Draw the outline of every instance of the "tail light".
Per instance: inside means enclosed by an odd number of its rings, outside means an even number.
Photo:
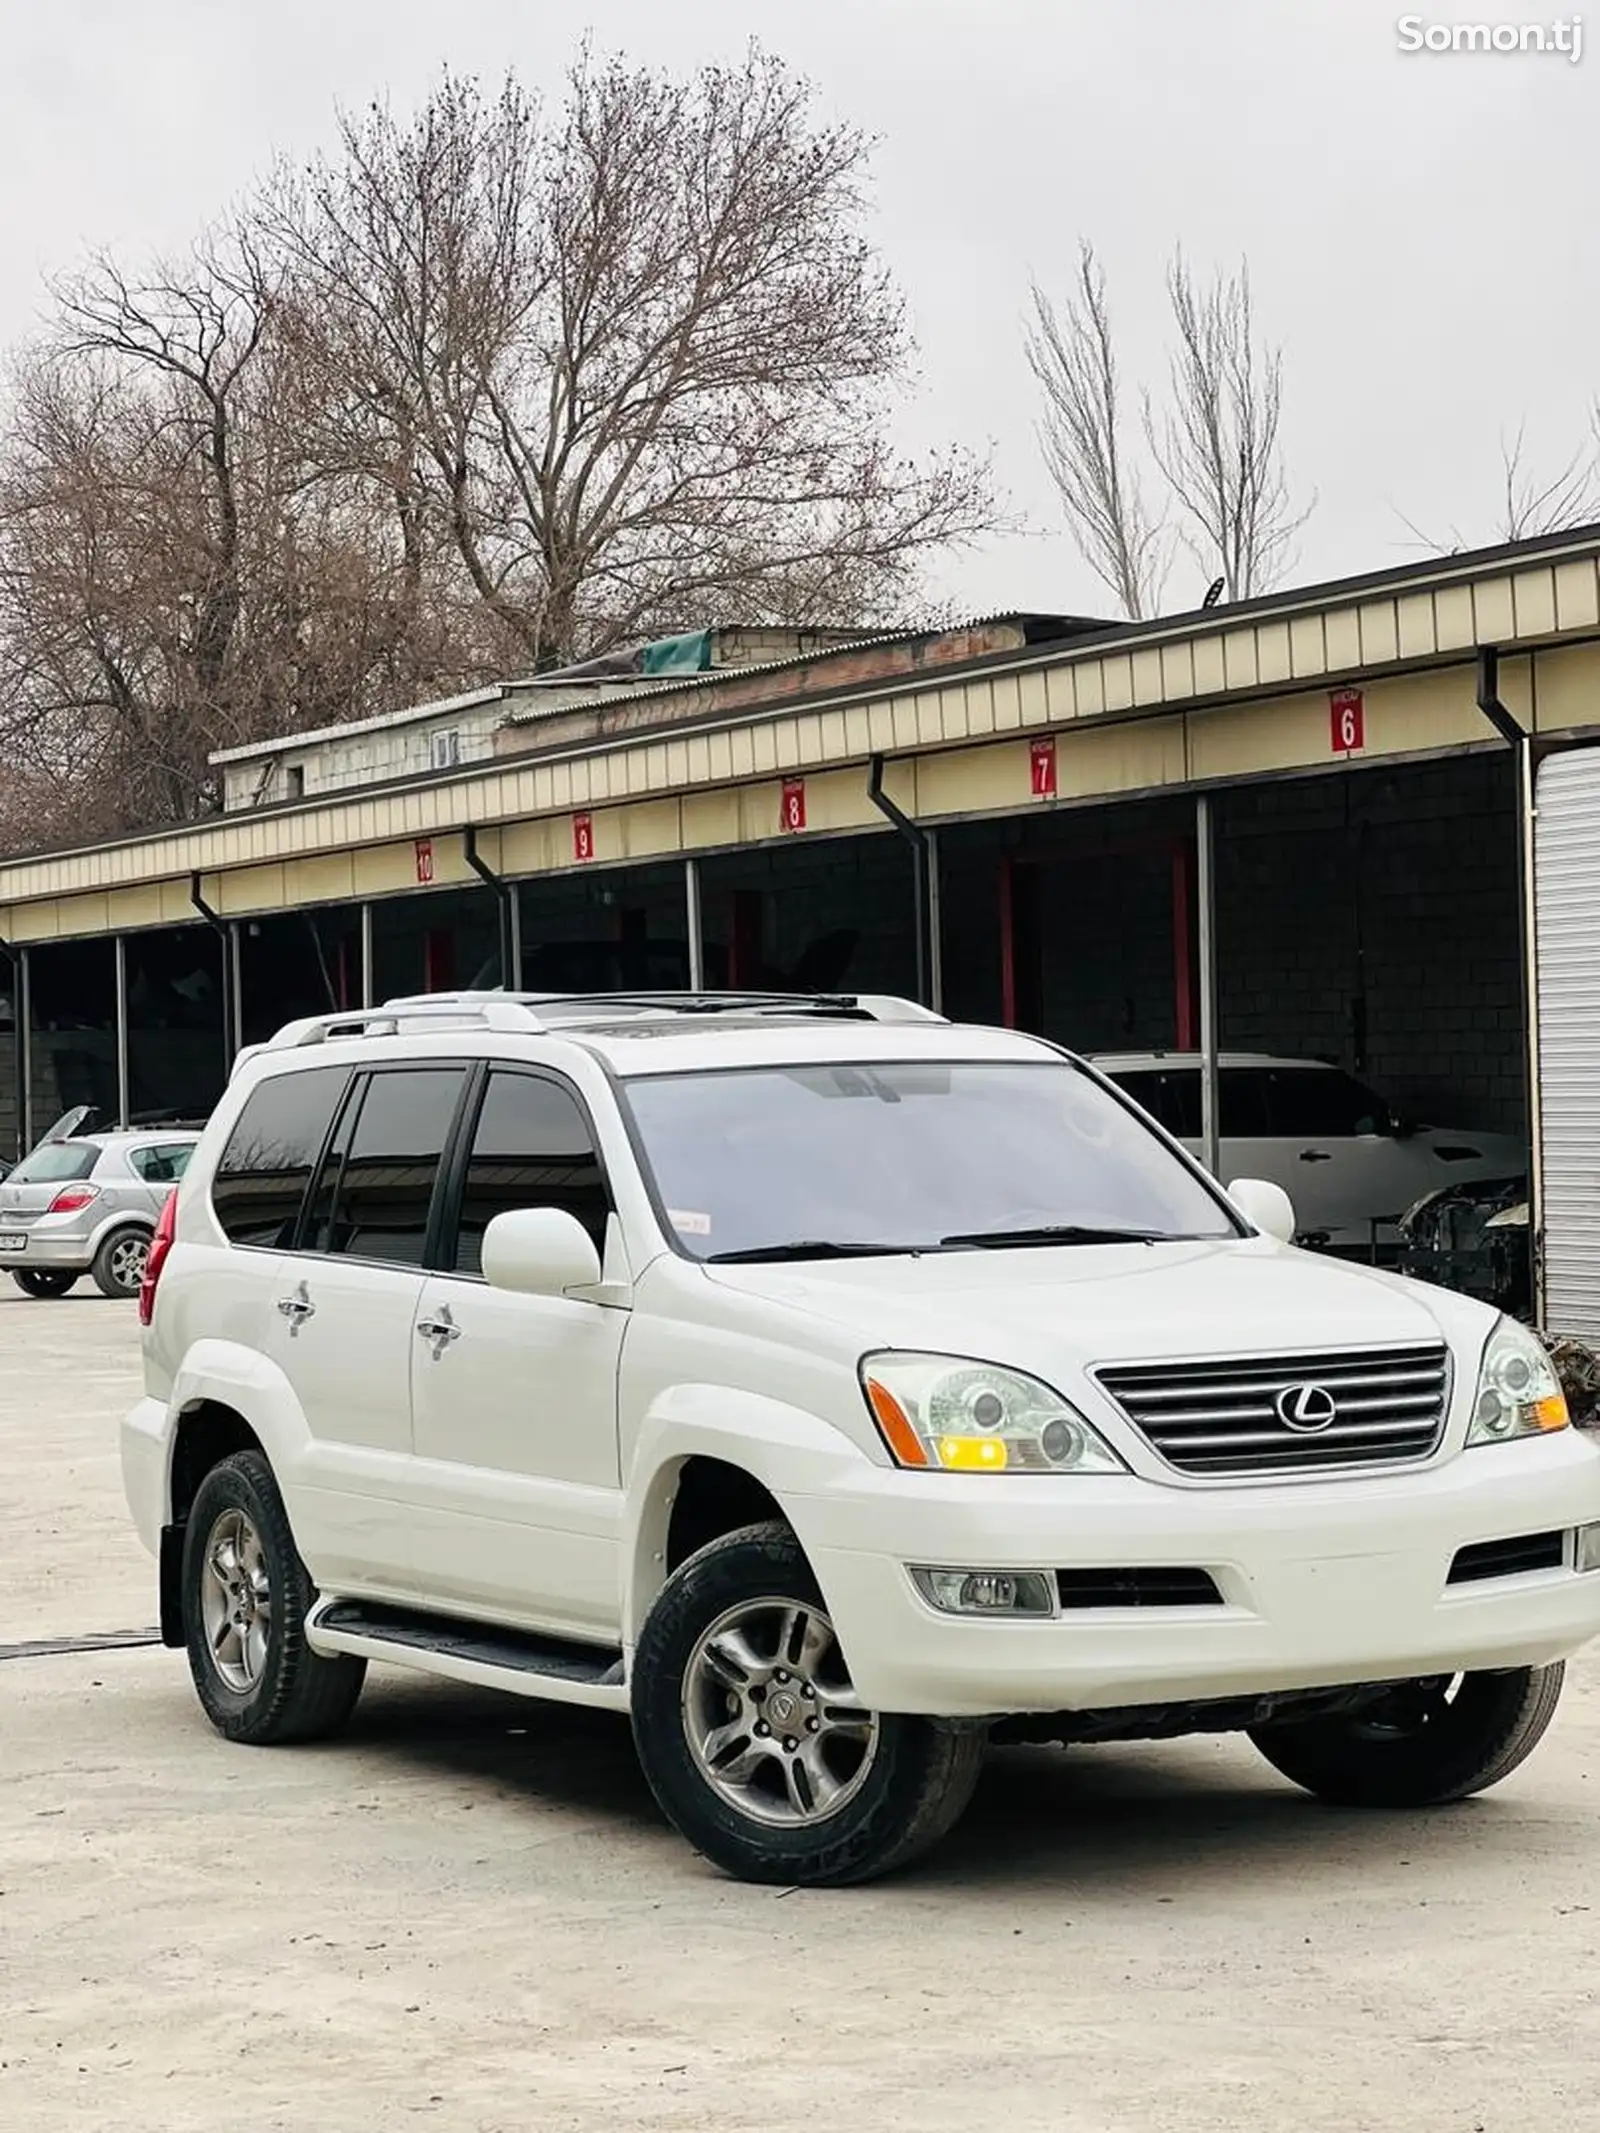
[[[159,1279],[174,1240],[177,1193],[175,1188],[166,1198],[150,1242],[138,1299],[138,1318],[141,1326],[148,1327],[152,1321]]]
[[[46,1212],[50,1214],[65,1214],[78,1211],[89,1205],[100,1196],[100,1187],[91,1184],[77,1183],[62,1188],[53,1199]]]

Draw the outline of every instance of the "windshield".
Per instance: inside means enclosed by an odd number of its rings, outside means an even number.
[[[790,1067],[639,1079],[628,1084],[628,1097],[665,1217],[686,1253],[702,1259],[760,1255],[826,1256],[826,1248],[925,1250],[980,1248],[985,1241],[1088,1243],[1115,1238],[1224,1237],[1239,1234],[1229,1215],[1203,1182],[1126,1106],[1071,1063],[908,1063]]]

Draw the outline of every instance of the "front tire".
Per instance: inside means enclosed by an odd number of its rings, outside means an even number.
[[[1250,1738],[1265,1758],[1284,1776],[1330,1804],[1370,1808],[1421,1808],[1460,1800],[1497,1784],[1519,1766],[1539,1743],[1557,1707],[1565,1668],[1556,1666],[1475,1673],[1400,1684],[1379,1702],[1355,1715],[1253,1729]]]
[[[138,1296],[143,1279],[150,1243],[149,1235],[140,1229],[124,1229],[112,1233],[101,1245],[91,1267],[92,1278],[103,1295],[116,1301]]]
[[[356,1703],[365,1675],[366,1661],[348,1656],[325,1657],[310,1650],[304,1624],[316,1593],[297,1550],[272,1470],[259,1451],[234,1454],[209,1471],[196,1493],[186,1529],[181,1578],[183,1617],[191,1672],[199,1700],[213,1726],[228,1740],[253,1745],[278,1745],[324,1738],[342,1728]]]
[[[986,1736],[917,1718],[871,1712],[856,1695],[814,1577],[791,1530],[774,1522],[747,1528],[711,1543],[678,1569],[659,1595],[640,1636],[633,1663],[633,1726],[641,1763],[659,1805],[678,1830],[718,1868],[747,1882],[836,1887],[871,1880],[909,1862],[950,1831],[971,1797],[983,1762]]]
[[[13,1270],[13,1280],[23,1293],[37,1300],[53,1300],[65,1297],[76,1283],[78,1276],[72,1272],[34,1269]]]

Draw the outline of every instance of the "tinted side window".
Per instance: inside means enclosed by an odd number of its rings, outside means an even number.
[[[1199,1072],[1182,1070],[1156,1071],[1141,1070],[1116,1076],[1123,1090],[1173,1135],[1180,1138],[1197,1138],[1201,1132],[1201,1088]]]
[[[524,1074],[497,1071],[490,1075],[474,1133],[463,1188],[454,1265],[460,1273],[479,1273],[483,1234],[493,1216],[515,1209],[555,1206],[573,1214],[602,1251],[610,1203],[601,1166],[584,1113],[572,1094],[555,1083]]]
[[[157,1185],[173,1184],[181,1180],[192,1152],[190,1144],[179,1144],[171,1146],[148,1146],[134,1150],[129,1157],[131,1166],[144,1182]]]
[[[1268,1138],[1277,1130],[1272,1121],[1270,1074],[1263,1069],[1223,1069],[1220,1075],[1220,1133],[1223,1138]]]
[[[233,1244],[282,1249],[292,1243],[305,1191],[349,1075],[343,1066],[282,1074],[262,1083],[248,1100],[226,1144],[211,1190],[212,1206],[227,1237]]]
[[[463,1086],[464,1070],[457,1067],[407,1069],[370,1076],[351,1133],[322,1249],[347,1256],[409,1266],[422,1264],[435,1185]]]
[[[1272,1131],[1283,1137],[1341,1138],[1386,1133],[1392,1129],[1387,1107],[1379,1097],[1342,1072],[1330,1069],[1276,1069],[1271,1076]]]

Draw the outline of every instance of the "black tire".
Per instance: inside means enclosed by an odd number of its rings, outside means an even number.
[[[13,1281],[25,1294],[38,1300],[52,1300],[65,1297],[74,1286],[78,1278],[77,1274],[66,1271],[50,1271],[38,1269],[13,1269]]]
[[[1557,1707],[1565,1668],[1556,1666],[1475,1673],[1401,1685],[1380,1703],[1356,1715],[1253,1729],[1250,1737],[1263,1756],[1284,1776],[1330,1804],[1371,1808],[1421,1808],[1460,1800],[1495,1785],[1517,1768],[1539,1743]]]
[[[231,1741],[253,1745],[282,1745],[327,1737],[344,1726],[359,1696],[366,1670],[366,1660],[348,1656],[325,1657],[312,1651],[305,1640],[305,1619],[317,1594],[294,1543],[281,1496],[266,1458],[256,1451],[235,1453],[209,1471],[196,1493],[187,1524],[181,1574],[182,1611],[190,1668],[199,1701],[216,1730]],[[242,1516],[259,1544],[259,1563],[269,1605],[257,1673],[247,1685],[229,1681],[206,1619],[208,1586],[223,1593],[223,1581],[208,1565],[218,1536]]]
[[[114,1300],[125,1300],[138,1297],[150,1242],[150,1233],[136,1227],[125,1227],[111,1233],[100,1245],[91,1267],[92,1278],[103,1295]]]
[[[633,1729],[640,1759],[655,1797],[670,1821],[710,1862],[735,1878],[758,1883],[821,1887],[862,1883],[905,1865],[949,1833],[971,1797],[983,1763],[987,1735],[914,1717],[876,1714],[876,1743],[840,1807],[803,1823],[774,1823],[737,1809],[702,1771],[689,1744],[686,1677],[701,1639],[731,1610],[765,1601],[807,1609],[826,1626],[820,1590],[793,1533],[784,1524],[768,1523],[736,1531],[696,1553],[671,1576],[648,1615],[634,1655],[632,1682]]]

